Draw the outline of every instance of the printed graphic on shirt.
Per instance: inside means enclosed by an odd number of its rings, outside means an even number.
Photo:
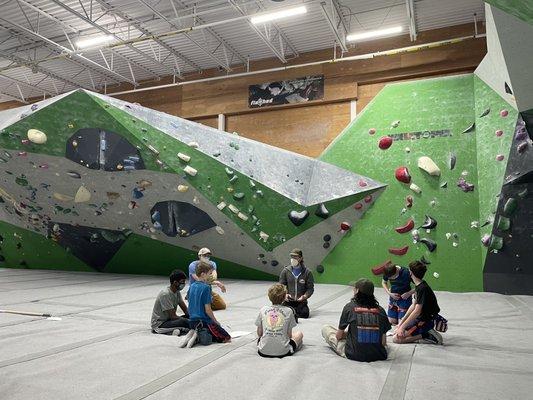
[[[282,312],[277,309],[270,309],[267,313],[266,317],[266,321],[265,334],[275,335],[279,334],[280,336],[282,333],[282,329],[284,325],[285,321],[285,317]]]
[[[356,315],[357,333],[357,339],[358,343],[380,343],[380,335],[379,314],[379,310],[375,308],[373,309],[362,308],[356,307],[354,311]]]

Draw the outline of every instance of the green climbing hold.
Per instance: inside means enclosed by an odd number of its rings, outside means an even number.
[[[506,202],[504,206],[504,214],[508,216],[511,216],[516,211],[518,204],[517,200],[516,199],[511,197]]]
[[[255,182],[253,180],[249,180],[250,186],[253,190],[256,186]]]
[[[21,186],[27,186],[28,184],[28,180],[26,179],[24,175],[20,176],[22,177],[17,177],[15,180],[16,183]]]
[[[236,200],[241,200],[245,197],[244,193],[240,192],[233,194],[233,198]]]
[[[509,230],[511,222],[510,219],[504,216],[500,216],[496,225],[496,228],[502,231],[506,231]]]
[[[316,269],[317,272],[321,274],[324,272],[324,266],[322,265],[318,265]]]
[[[254,212],[254,207],[253,205],[249,205],[248,208],[248,213],[251,214]]]
[[[258,190],[255,192],[257,196],[262,197],[265,195],[263,194],[262,190]]]
[[[228,176],[232,176],[234,175],[234,171],[229,168],[228,169],[226,166],[225,171]]]
[[[231,183],[235,183],[238,179],[238,176],[236,175],[232,176],[232,177],[229,182]]]
[[[239,145],[238,144],[234,144],[234,148],[235,150],[239,150]]]
[[[491,236],[490,245],[490,249],[493,250],[501,250],[503,247],[503,238],[495,235],[493,235]]]

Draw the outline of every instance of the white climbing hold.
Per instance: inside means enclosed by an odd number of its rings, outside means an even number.
[[[191,158],[191,157],[187,155],[182,153],[178,153],[178,159],[179,157],[182,161],[187,162],[189,162]]]
[[[232,213],[237,214],[239,213],[239,209],[235,206],[232,204],[231,203],[228,207]]]
[[[196,169],[189,166],[187,166],[183,169],[184,171],[184,172],[191,176],[196,176],[197,172],[197,170]]]
[[[184,185],[178,185],[177,189],[178,189],[179,192],[184,193],[188,191],[189,187],[190,186]]]
[[[416,185],[417,184],[411,183],[409,188],[413,191],[418,194],[419,194],[423,191]]]
[[[55,192],[54,191],[53,196],[54,198],[59,201],[69,201],[73,200],[73,197],[59,193]]]
[[[38,144],[42,144],[46,143],[47,139],[47,137],[45,133],[39,130],[35,129],[29,129],[27,133],[27,136],[29,140],[33,143]]]
[[[410,153],[411,151],[412,150],[408,147],[406,147],[405,150],[406,153]]]
[[[453,247],[458,247],[458,243],[457,242],[453,242]]]
[[[226,203],[222,201],[223,202],[220,202],[217,206],[217,207],[219,210],[223,210],[226,206]]]
[[[194,196],[193,199],[193,203],[197,205],[200,204],[200,201],[197,196]]]
[[[479,221],[472,221],[470,227],[473,229],[478,229],[479,227]]]
[[[219,227],[221,226],[216,226],[215,228],[218,234],[219,233],[221,235],[223,235],[225,233],[223,229],[224,228]]]
[[[449,232],[445,234],[447,240],[449,240],[451,237],[452,236],[451,233],[450,234]]]
[[[423,156],[418,159],[418,167],[429,174],[429,175],[436,176],[440,176],[441,172],[439,168],[434,161],[430,158],[426,156]]]
[[[159,151],[152,146],[153,145],[148,145],[148,149],[154,153],[155,155],[159,155]]]
[[[399,126],[400,122],[400,120],[395,120],[397,121],[393,121],[391,125],[394,129],[395,128]]]
[[[269,236],[268,234],[262,231],[261,230],[259,234],[261,241],[262,239],[265,243],[268,240]]]
[[[199,146],[199,144],[197,142],[193,141],[191,142],[189,142],[188,145],[189,146],[193,148],[198,148]]]
[[[248,216],[240,212],[239,212],[237,216],[238,216],[241,220],[246,221],[248,220]]]
[[[76,193],[74,200],[76,203],[80,203],[89,201],[91,197],[91,193],[84,187],[86,186],[80,186],[77,192]]]
[[[439,274],[438,272],[434,272],[433,275],[436,279],[438,279],[440,275]]]

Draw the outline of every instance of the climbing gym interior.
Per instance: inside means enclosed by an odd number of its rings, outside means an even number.
[[[297,399],[521,399],[530,398],[533,345],[527,335],[533,324],[533,0],[64,0],[3,0],[0,5],[0,398],[149,400],[206,396],[224,399],[269,399],[281,396]],[[283,304],[272,299],[276,288],[282,291]]]

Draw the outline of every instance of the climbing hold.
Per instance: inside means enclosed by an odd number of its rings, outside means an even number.
[[[452,245],[454,247],[458,247],[458,243],[457,242],[453,242]]]
[[[279,265],[279,262],[276,260],[272,260],[271,263],[272,266],[275,266]]]
[[[500,216],[496,225],[496,228],[502,231],[506,231],[509,230],[511,222],[510,219],[504,216]]]
[[[455,168],[456,162],[456,154],[452,152],[448,154],[448,166],[450,170],[453,170]]]
[[[158,155],[161,153],[158,150],[151,145],[148,145],[148,149],[156,155]]]
[[[329,242],[331,239],[331,235],[327,234],[323,237],[323,239],[325,242]]]
[[[154,229],[158,230],[162,230],[162,224],[160,222],[156,221],[153,224]]]
[[[137,207],[137,205],[135,201],[130,201],[128,205],[128,208],[131,210]]]
[[[402,167],[398,167],[395,171],[395,176],[398,181],[407,184],[411,182],[411,177],[410,175],[407,167],[401,166]]]
[[[413,197],[411,195],[407,195],[409,196],[406,196],[405,201],[405,205],[407,208],[411,208],[413,204]]]
[[[246,195],[242,192],[238,192],[233,194],[233,198],[236,200],[242,200],[245,196]]]
[[[485,247],[488,247],[490,244],[490,240],[491,238],[489,234],[486,234],[482,237],[481,242]]]
[[[80,186],[77,191],[75,195],[74,201],[77,203],[80,203],[89,201],[91,197],[91,193],[84,187],[86,186]]]
[[[240,211],[237,215],[241,220],[246,221],[248,220],[248,216],[241,212]]]
[[[409,188],[413,191],[418,194],[421,194],[422,190],[417,185],[413,183],[411,183]]]
[[[326,249],[330,247],[330,242],[324,242],[323,244],[323,248],[324,248]]]
[[[151,216],[152,221],[160,221],[160,212],[156,210]]]
[[[371,196],[373,195],[368,195],[364,198],[364,202],[367,203],[373,202],[372,201],[373,197]]]
[[[426,245],[427,248],[429,252],[433,252],[435,251],[437,247],[437,243],[434,241],[430,239],[426,238],[423,238],[418,241]]]
[[[439,274],[438,272],[434,272],[433,274],[434,278],[438,279],[440,275]]]
[[[385,136],[379,139],[378,145],[380,149],[385,150],[391,147],[393,141],[392,137],[388,136]]]
[[[218,234],[223,235],[225,233],[222,227],[218,226],[216,226],[215,229]]]
[[[218,205],[217,203],[217,207],[219,210],[223,210],[226,206],[226,203],[222,201],[222,203],[221,201]]]
[[[487,116],[490,113],[491,109],[489,108],[485,110],[480,116],[480,118]]]
[[[503,238],[496,235],[491,235],[489,247],[491,250],[500,250],[502,249],[504,244],[503,242]]]
[[[144,195],[142,190],[136,187],[132,190],[132,197],[135,199],[139,199],[143,197]]]
[[[395,231],[401,234],[406,233],[410,231],[414,228],[414,223],[413,219],[409,219],[405,225],[395,228]]]
[[[42,144],[46,143],[47,139],[47,137],[45,133],[37,129],[29,129],[27,132],[27,136],[29,140],[33,143],[38,144]]]
[[[447,181],[444,181],[444,182],[440,184],[440,188],[447,188],[448,184],[447,185]]]
[[[470,227],[473,229],[478,229],[479,227],[479,221],[472,221]]]
[[[448,232],[448,233],[445,234],[446,239],[449,240],[452,236],[452,234]]]
[[[323,265],[319,265],[316,267],[316,271],[321,274],[324,272],[324,267]]]
[[[188,143],[188,146],[194,148],[198,148],[199,146],[199,144],[197,142],[193,141],[192,141]]]
[[[383,263],[372,268],[371,269],[372,273],[375,275],[382,275],[384,271],[385,267],[392,264],[391,260],[388,260]]]
[[[67,174],[70,177],[77,179],[81,179],[81,175],[75,171],[68,171]]]
[[[504,81],[504,85],[505,91],[506,93],[511,95],[513,94],[512,90],[506,81],[505,83]]]
[[[351,229],[351,224],[349,222],[343,221],[342,223],[341,221],[339,232],[343,233],[343,234],[347,232]]]
[[[232,213],[233,212],[234,214],[238,214],[239,213],[239,209],[233,205],[231,203],[228,207]]]
[[[255,194],[259,197],[263,198],[262,197],[264,196],[262,190],[256,190]]]
[[[249,180],[249,182],[250,188],[254,189],[256,186],[255,182],[253,180]]]
[[[178,185],[177,190],[182,193],[184,193],[188,191],[189,187],[190,186],[184,185]]]
[[[376,133],[376,129],[374,128],[370,128],[368,132],[370,135],[374,135]]]
[[[497,130],[496,129],[495,134],[497,137],[501,137],[503,134],[504,133],[503,130]]]
[[[197,172],[197,170],[196,169],[191,167],[188,165],[182,170],[186,173],[191,176],[196,176]]]
[[[505,157],[504,156],[503,154],[499,154],[496,156],[496,160],[499,161],[503,161]]]
[[[525,188],[521,191],[517,193],[518,197],[521,198],[525,198],[527,196],[528,192],[527,186],[526,188]]]
[[[262,231],[260,231],[259,235],[261,240],[263,240],[265,242],[269,239],[269,235]]]
[[[430,158],[426,156],[423,156],[418,159],[418,167],[432,176],[440,176],[441,172],[439,168],[434,161]]]
[[[509,113],[507,110],[504,109],[500,111],[500,116],[503,117],[507,117]]]
[[[229,181],[231,184],[235,183],[238,179],[238,177],[239,176],[235,175],[231,177]]]
[[[474,185],[467,182],[466,181],[463,177],[462,177],[458,179],[457,186],[463,190],[463,192],[467,192],[474,191],[475,186]]]
[[[234,171],[227,167],[226,166],[225,171],[228,176],[232,176],[234,175]]]
[[[528,143],[529,142],[525,141],[521,143],[517,146],[517,151],[519,154],[523,152],[528,147]]]
[[[397,121],[393,121],[391,125],[392,128],[395,128],[399,126],[400,122],[400,120],[395,120]]]
[[[517,141],[521,141],[526,139],[528,136],[527,131],[523,128],[515,134],[515,138]]]
[[[409,246],[403,246],[405,247],[397,248],[389,248],[388,251],[391,254],[399,256],[405,255],[408,252]]]
[[[59,201],[72,201],[73,199],[73,197],[66,195],[60,193],[54,192],[53,195],[54,198]]]
[[[428,215],[425,215],[425,219],[424,223],[418,228],[427,229],[433,229],[437,226],[437,222],[435,219]]]
[[[358,183],[360,187],[366,187],[368,185],[366,181],[361,179],[360,181],[359,179],[359,183]]]
[[[510,216],[513,215],[517,208],[518,204],[517,200],[516,199],[511,197],[505,203],[503,211],[506,216]]]
[[[326,207],[323,203],[322,203],[318,205],[315,211],[315,215],[323,219],[328,218],[329,214],[329,212]]]
[[[189,162],[191,158],[191,157],[187,155],[182,153],[178,153],[178,158],[183,161],[185,162]]]
[[[309,213],[306,209],[300,212],[293,210],[288,213],[288,217],[295,226],[299,226],[302,225],[309,215]]]
[[[473,123],[462,132],[463,133],[468,133],[474,130],[475,130],[476,125],[475,122]]]
[[[248,213],[251,214],[254,212],[254,206],[250,204],[248,207]],[[257,217],[253,216],[255,217],[254,222],[257,220]]]

